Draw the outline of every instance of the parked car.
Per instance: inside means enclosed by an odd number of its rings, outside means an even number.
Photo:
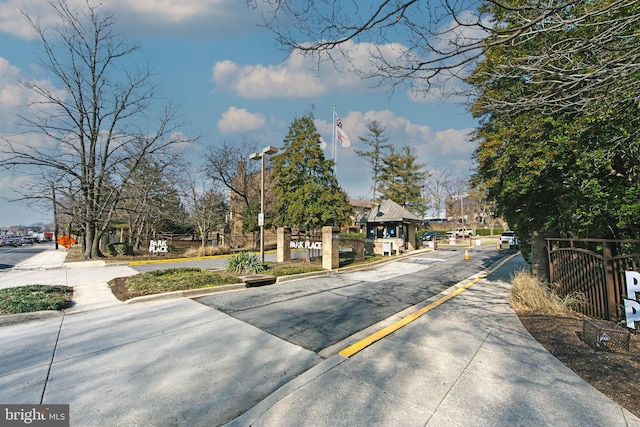
[[[510,248],[513,248],[518,246],[517,238],[514,231],[513,231],[507,230],[509,231],[504,231],[501,235],[500,239],[501,245],[501,247],[503,243],[508,243]]]
[[[473,233],[472,230],[469,230],[463,227],[464,228],[457,228],[453,231],[449,231],[446,233],[448,237],[464,238],[468,238],[472,236]]]
[[[34,238],[29,236],[24,236],[26,237],[22,237],[21,240],[22,244],[29,244],[33,245],[34,243]]]
[[[428,231],[423,233],[422,237],[422,241],[431,241],[439,239],[441,239],[444,237],[442,233],[437,231]]]
[[[8,246],[13,246],[15,247],[22,246],[21,238],[19,237],[6,237],[4,241],[4,244]]]

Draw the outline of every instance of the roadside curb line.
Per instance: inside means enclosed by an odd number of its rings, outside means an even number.
[[[199,261],[211,259],[216,259],[230,257],[227,253],[226,255],[217,255],[196,257],[182,258],[172,258],[152,260],[131,261],[126,264],[130,266],[145,265],[172,263],[184,262],[191,261]]]
[[[225,427],[243,427],[253,425],[270,409],[280,401],[307,384],[345,362],[353,355],[379,340],[389,335],[393,332],[410,323],[432,309],[453,298],[479,281],[485,278],[503,266],[509,261],[521,254],[515,253],[500,260],[486,270],[471,276],[453,285],[437,295],[447,294],[428,305],[415,311],[390,325],[335,354],[309,369],[274,391],[261,401],[238,417],[223,425]],[[420,303],[400,312],[405,312],[420,305]],[[338,343],[328,348],[335,347]],[[375,324],[369,328],[375,328]],[[323,351],[317,354],[322,355]],[[382,331],[386,331],[383,336]]]
[[[182,290],[157,294],[148,295],[132,298],[122,302],[125,304],[130,304],[153,301],[175,299],[184,297],[189,298],[193,298],[205,296],[218,293],[248,289],[245,283],[234,284],[205,288],[189,290]],[[300,280],[325,276],[337,273],[351,271],[355,271],[373,266],[378,266],[393,261],[399,260],[416,255],[416,253],[428,252],[430,250],[420,250],[387,259],[355,266],[349,266],[338,269],[331,270],[327,270],[277,277],[276,281],[274,285]]]
[[[55,310],[44,310],[42,311],[3,315],[0,316],[0,327],[5,326],[9,326],[30,321],[51,319],[52,318],[61,317],[65,314],[61,311]]]
[[[334,355],[305,371],[270,394],[264,399],[238,417],[223,425],[226,427],[244,427],[253,425],[263,415],[277,403],[281,400],[307,384],[341,364],[348,359],[339,355]]]
[[[347,347],[338,353],[341,356],[348,358],[361,351],[372,344],[384,338],[412,322],[428,312],[460,294],[473,285],[499,269],[509,261],[520,254],[516,253],[506,257],[499,261],[488,269],[480,272],[451,286],[445,291],[445,295],[423,307],[416,310],[390,325],[383,328],[361,340]]]
[[[136,297],[123,301],[124,304],[131,304],[154,301],[175,299],[184,297],[189,298],[193,298],[230,291],[246,289],[246,283],[238,283],[236,284],[224,285],[215,287],[175,291],[157,294],[147,295]]]

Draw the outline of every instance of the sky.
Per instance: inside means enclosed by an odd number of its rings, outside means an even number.
[[[196,165],[208,147],[225,141],[235,143],[245,140],[253,141],[258,148],[269,145],[280,147],[294,119],[312,111],[322,138],[329,143],[324,156],[332,158],[333,108],[342,120],[342,128],[351,140],[351,147],[338,147],[335,154],[337,180],[351,199],[367,199],[371,197],[371,173],[366,162],[354,153],[354,149],[366,149],[358,138],[367,136],[367,124],[375,119],[386,128],[384,135],[398,148],[408,145],[414,148],[420,162],[425,163],[427,170],[446,169],[452,178],[468,178],[473,167],[472,156],[475,145],[468,138],[476,123],[464,106],[433,96],[418,98],[398,88],[391,94],[386,87],[375,88],[373,83],[325,63],[317,70],[315,61],[280,49],[270,31],[261,26],[260,0],[256,9],[248,8],[243,0],[101,0],[102,7],[115,17],[118,32],[141,48],[135,57],[151,66],[154,82],[160,86],[160,95],[179,108],[180,116],[187,122],[181,131],[188,136],[200,138],[187,155]],[[35,80],[48,82],[55,87],[56,81],[37,65],[39,46],[21,10],[36,18],[44,25],[56,23],[44,0],[0,0],[0,134],[14,134],[18,128],[15,115],[31,96],[20,82]],[[16,190],[32,184],[31,179],[17,172],[0,172],[0,226],[23,225],[53,221],[52,211],[16,200]],[[357,45],[349,46],[356,61],[366,62]],[[84,0],[68,0],[80,4]]]

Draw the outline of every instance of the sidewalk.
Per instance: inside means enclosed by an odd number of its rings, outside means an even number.
[[[13,267],[13,270],[45,270],[62,268],[66,259],[67,251],[62,249],[47,248],[48,249],[24,261]]]
[[[432,309],[411,323],[350,357],[335,355],[300,376],[227,425],[235,426],[394,426],[640,426],[640,420],[602,394],[547,352],[526,330],[508,304],[509,278],[512,272],[525,265],[519,256],[501,269],[476,283],[445,303]]]
[[[10,271],[6,271],[0,274],[0,288],[4,288],[32,284],[63,285],[74,287],[73,306],[65,310],[66,314],[92,310],[122,304],[113,294],[107,285],[109,281],[117,277],[125,277],[137,274],[135,270],[125,265],[109,265],[102,261],[75,262],[69,263],[65,262],[67,254],[66,249],[55,249],[51,247],[18,264]],[[0,318],[0,324],[12,322],[12,318]],[[25,317],[33,318],[37,317],[36,313]],[[46,317],[52,313],[40,313]]]
[[[64,263],[63,268],[46,269],[60,262],[60,253],[39,255],[38,259],[0,276],[0,288],[10,277],[53,284],[60,282],[74,286],[79,303],[63,317],[0,327],[0,403],[70,403],[72,425],[153,425],[208,426],[226,423],[230,426],[502,426],[640,426],[640,420],[596,390],[548,353],[524,328],[507,302],[510,274],[524,265],[521,257],[514,258],[498,270],[468,287],[458,284],[458,295],[426,312],[403,327],[352,354],[342,351],[323,360],[316,354],[274,336],[237,319],[186,298],[129,305],[115,299],[105,283],[111,278],[137,273],[127,266],[82,266]],[[366,330],[363,337],[406,317],[410,312],[430,308],[438,295]],[[324,276],[306,280],[327,281],[333,278]]]

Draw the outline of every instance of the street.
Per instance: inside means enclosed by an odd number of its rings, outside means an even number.
[[[41,244],[25,245],[16,247],[10,246],[4,246],[0,247],[0,271],[6,269],[10,269],[21,262],[45,250],[54,243],[39,243]]]
[[[437,425],[465,424],[484,425],[622,425],[633,418],[555,359],[525,331],[507,300],[510,274],[524,265],[524,260],[490,246],[472,249],[468,261],[462,248],[417,253],[359,270],[333,272],[265,287],[228,291],[194,300],[180,297],[127,304],[115,299],[106,282],[137,273],[126,265],[100,266],[96,262],[44,270],[5,270],[0,276],[0,288],[16,281],[73,285],[75,306],[65,312],[0,327],[0,402],[7,404],[69,404],[72,426],[150,425],[207,426],[229,423],[234,426]]]
[[[219,310],[289,342],[325,356],[332,355],[323,350],[384,319],[435,295],[461,280],[474,274],[492,264],[505,255],[491,246],[477,247],[473,249],[469,260],[464,260],[464,249],[458,248],[441,250],[418,255],[371,269],[349,272],[337,272],[321,279],[305,279],[272,287],[256,288],[241,292],[216,294],[196,299],[196,301]]]

